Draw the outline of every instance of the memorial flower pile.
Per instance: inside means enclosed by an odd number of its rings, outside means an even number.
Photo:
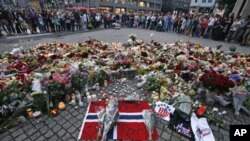
[[[140,89],[143,85],[150,97],[154,91],[155,99],[168,100],[183,94],[189,96],[193,96],[198,94],[197,89],[201,87],[222,92],[227,92],[234,87],[236,82],[249,80],[250,60],[250,55],[237,53],[227,54],[220,50],[215,48],[203,47],[200,45],[181,41],[174,43],[159,43],[154,41],[146,42],[138,40],[136,36],[131,35],[128,43],[106,43],[97,40],[91,39],[83,43],[61,43],[57,42],[47,43],[41,43],[35,47],[24,50],[20,48],[15,49],[11,52],[5,52],[0,55],[0,68],[1,72],[0,81],[0,117],[6,119],[15,111],[6,116],[5,112],[11,108],[7,106],[16,100],[16,105],[20,105],[23,97],[30,97],[31,92],[46,92],[54,100],[59,102],[68,96],[75,99],[75,95],[71,95],[72,91],[77,91],[83,94],[89,88],[96,86],[103,86],[105,81],[112,84],[112,80],[129,76],[126,72],[137,74],[140,76]],[[9,90],[5,89],[15,80],[16,86]],[[32,103],[32,98],[28,98],[26,103]],[[248,83],[241,83],[244,87]]]

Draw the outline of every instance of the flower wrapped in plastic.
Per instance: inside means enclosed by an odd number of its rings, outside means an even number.
[[[149,136],[149,140],[152,140],[152,135],[154,130],[156,126],[156,116],[154,112],[155,111],[153,111],[149,109],[146,109],[142,111],[142,115],[145,121],[145,124],[147,128]]]
[[[232,89],[233,99],[234,106],[235,110],[235,115],[239,115],[239,112],[240,110],[243,106],[243,104],[249,94],[249,92],[247,91],[245,87],[241,86],[236,86],[236,87]]]
[[[104,123],[103,121],[104,125],[103,132],[102,141],[105,141],[107,137],[108,132],[113,128],[116,123],[119,117],[118,106],[118,101],[115,97],[114,99],[111,99],[108,104],[106,108],[106,114],[105,112]]]
[[[103,124],[105,116],[106,115],[105,108],[101,106],[95,108],[97,114],[98,120],[98,127],[99,125],[98,130],[97,140],[100,140],[102,135],[103,134],[101,134],[103,130],[104,124]]]

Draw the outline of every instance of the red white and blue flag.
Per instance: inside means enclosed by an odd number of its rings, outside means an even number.
[[[136,102],[131,102],[119,101],[118,107],[119,113],[119,118],[116,124],[113,129],[110,130],[107,136],[107,139],[110,139],[115,140],[113,139],[122,140],[148,140],[149,136],[145,123],[144,124],[145,121],[142,115],[142,111],[145,109],[150,109],[148,102],[144,101]],[[98,127],[99,127],[97,114],[95,108],[101,106],[106,106],[105,102],[91,102],[89,105],[87,112],[83,121],[82,127],[78,138],[80,140],[95,140],[97,139],[98,131]],[[157,130],[155,129],[152,135],[153,140],[157,140],[158,138]]]
[[[175,109],[173,106],[169,105],[166,103],[160,101],[156,102],[156,104],[155,109],[154,109],[158,116],[167,121],[171,120],[170,119],[170,114],[174,114],[172,113],[176,110]]]

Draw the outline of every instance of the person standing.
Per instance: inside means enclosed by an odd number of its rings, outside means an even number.
[[[216,21],[215,17],[212,15],[211,16],[208,21],[208,26],[205,31],[204,34],[205,35],[202,37],[207,38],[211,37],[212,33],[212,30],[214,25]]]

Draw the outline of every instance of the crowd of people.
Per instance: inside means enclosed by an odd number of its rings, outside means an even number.
[[[109,12],[98,12],[70,10],[46,10],[36,11],[33,9],[29,9],[5,10],[0,8],[0,32],[4,31],[7,35],[24,34],[32,34],[50,32],[75,31],[85,31],[97,28],[112,28],[115,26],[131,28],[138,28],[161,31],[168,32],[174,32],[179,34],[183,34],[188,36],[204,38],[210,38],[214,40],[225,41],[231,42],[229,41],[239,42],[243,46],[250,45],[250,16],[242,17],[235,17],[233,13],[227,16],[199,14],[174,13],[174,14],[169,12],[165,14],[163,13],[155,14],[151,12],[133,12],[121,14],[117,14]]]

